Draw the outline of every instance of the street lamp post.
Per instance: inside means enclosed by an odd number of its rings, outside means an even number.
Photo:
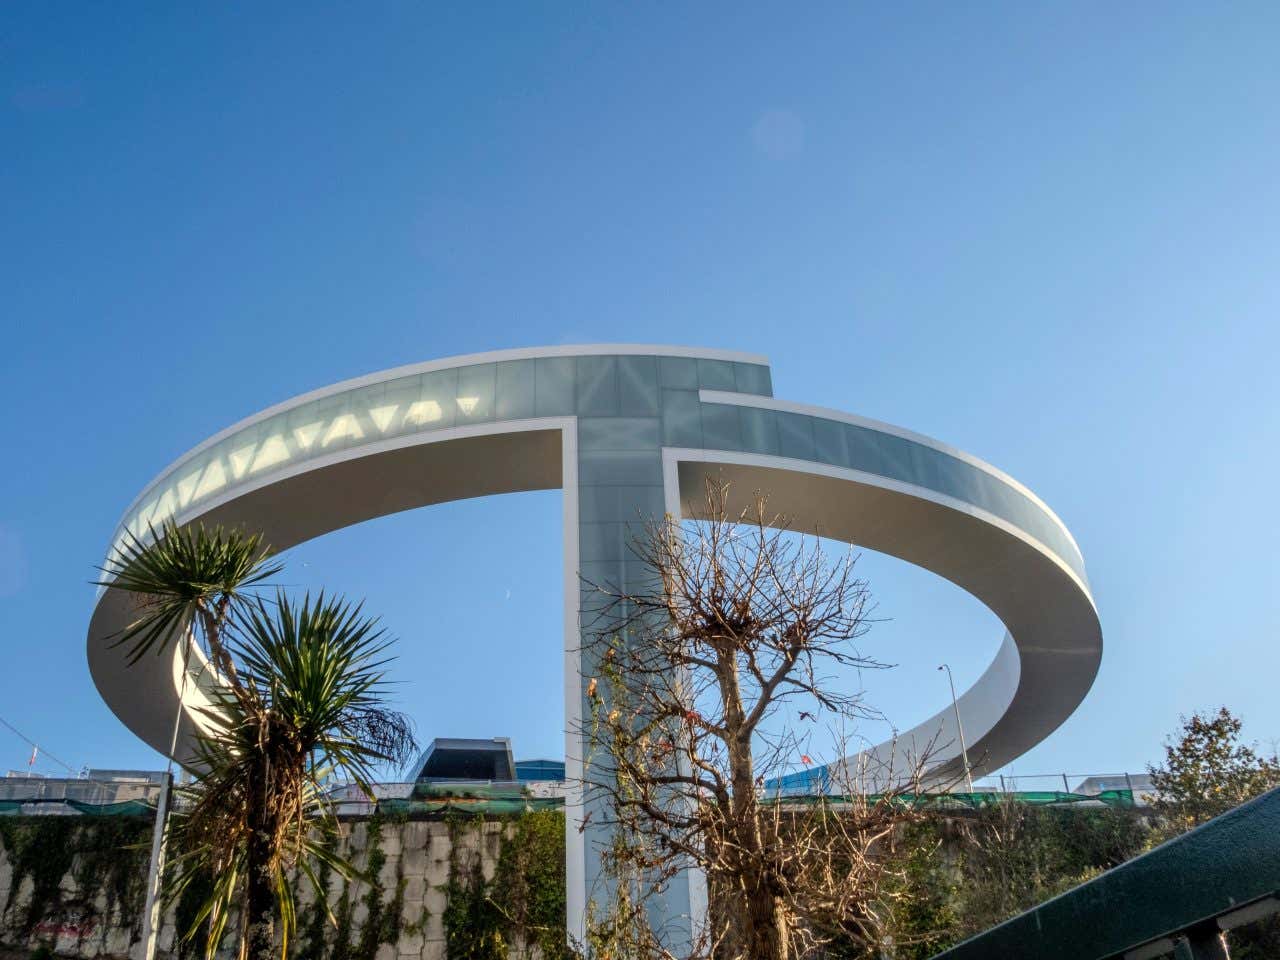
[[[162,878],[165,866],[168,823],[174,783],[173,766],[188,680],[191,676],[190,667],[191,645],[195,642],[189,627],[184,635],[184,646],[182,654],[182,677],[170,743],[169,760],[161,782],[154,825],[142,924],[142,937],[139,949],[142,960],[155,960],[162,910],[161,891]],[[208,666],[207,660],[200,673]]]
[[[938,667],[938,671],[945,670],[947,674],[958,731],[965,777],[969,793],[973,794],[973,785],[962,723],[950,666],[944,663]]]

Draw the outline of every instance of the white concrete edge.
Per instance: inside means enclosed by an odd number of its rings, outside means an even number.
[[[576,417],[562,428],[562,526],[564,675],[565,803],[566,923],[570,943],[585,944],[587,931],[586,836],[579,828],[583,817],[584,801],[583,781],[584,777],[582,697],[580,615],[581,601],[577,432]]]
[[[213,725],[204,711],[214,708],[214,703],[200,686],[200,681],[207,670],[211,676],[216,676],[218,672],[199,645],[192,640],[187,643],[174,644],[173,654],[172,677],[175,691],[177,691],[178,713],[187,717],[197,730],[206,735],[213,733]],[[184,647],[190,650],[190,663],[184,664]]]
[[[687,871],[690,928],[692,941],[696,945],[708,933],[709,911],[709,896],[706,875],[703,870],[693,867]],[[667,456],[665,447],[663,451],[664,509],[666,514],[673,518],[681,518],[681,501],[677,461]]]
[[[1045,512],[1061,530],[1083,560],[1082,552],[1070,531],[1058,515],[1038,496],[1023,484],[1005,472],[978,457],[931,437],[891,424],[829,408],[756,395],[703,389],[699,391],[700,400],[705,403],[753,407],[817,417],[863,427],[921,444],[951,456],[979,469],[1000,480],[1025,496]]]
[[[973,756],[971,747],[989,734],[1006,715],[1017,693],[1021,680],[1021,654],[1011,633],[1006,629],[1002,642],[995,655],[978,679],[956,699],[964,728],[967,751],[962,751],[954,707],[945,706],[930,717],[905,731],[895,731],[891,737],[852,756],[839,759],[826,766],[834,768],[843,766],[846,773],[854,765],[866,766],[873,763],[878,770],[911,771],[917,762],[927,759],[928,767],[921,772],[927,781],[931,772],[962,758],[964,752],[968,752],[971,765],[982,762]]]
[[[668,460],[754,466],[811,474],[846,480],[909,495],[964,513],[993,526],[1029,545],[1047,557],[1073,581],[1096,611],[1096,604],[1086,581],[1051,548],[1010,522],[972,504],[923,487],[906,483],[872,473],[805,460],[756,453],[682,448],[663,448],[664,472]]]
[[[719,360],[769,366],[768,358],[762,355],[721,349],[638,344],[586,344],[506,349],[447,357],[394,367],[337,382],[282,401],[238,421],[204,440],[172,461],[151,479],[122,513],[121,522],[157,483],[197,455],[238,432],[276,415],[317,400],[395,379],[484,363],[495,363],[529,359],[592,356],[651,356]]]

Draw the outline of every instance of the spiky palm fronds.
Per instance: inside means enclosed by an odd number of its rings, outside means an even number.
[[[261,536],[234,529],[207,529],[202,523],[180,528],[170,520],[159,529],[149,527],[150,539],[144,540],[127,531],[119,548],[99,569],[103,577],[94,584],[131,593],[135,599],[135,615],[113,639],[114,645],[127,647],[126,654],[131,665],[150,652],[161,653],[189,629],[197,631],[211,648],[215,661],[222,660],[221,627],[232,610],[247,599],[250,591],[281,571],[284,565],[269,560],[270,549]]]
[[[209,956],[220,941],[230,917],[246,905],[241,926],[251,925],[264,891],[269,889],[280,920],[282,949],[286,949],[296,927],[293,883],[297,873],[309,879],[324,903],[314,867],[324,863],[340,876],[353,877],[356,868],[336,853],[332,841],[335,825],[329,791],[335,780],[353,780],[369,795],[373,769],[381,763],[403,763],[416,745],[408,718],[381,705],[389,641],[374,619],[364,616],[360,606],[322,595],[295,603],[280,593],[271,604],[260,599],[247,604],[238,622],[232,646],[247,698],[224,691],[206,712],[211,730],[198,744],[201,783],[187,794],[190,806],[179,827],[183,850],[175,893],[200,871],[215,879],[212,892],[196,915],[190,935],[207,919]]]
[[[172,840],[176,853],[167,872],[165,900],[175,903],[192,883],[204,878],[210,883],[186,929],[177,932],[185,940],[195,940],[204,926],[204,955],[213,960],[232,920],[238,918],[241,941],[250,925],[245,887],[257,868],[250,853],[254,834],[261,826],[252,811],[263,793],[277,795],[270,811],[276,826],[266,834],[277,847],[277,855],[265,863],[271,893],[281,924],[281,957],[285,955],[296,929],[295,880],[306,877],[316,895],[316,904],[332,918],[319,868],[326,865],[332,873],[349,880],[358,877],[359,871],[336,851],[336,826],[325,791],[310,777],[293,778],[297,783],[293,817],[280,817],[282,810],[292,804],[281,803],[279,776],[275,789],[253,789],[252,780],[262,777],[266,761],[248,762],[231,752],[233,742],[242,745],[250,737],[216,735],[197,750],[204,772],[198,782],[179,789],[182,812],[174,817]]]
[[[387,688],[385,672],[391,640],[375,618],[364,616],[362,605],[320,594],[313,602],[309,594],[297,605],[281,593],[270,607],[260,600],[249,606],[232,646],[245,682],[278,721],[287,725],[301,741],[314,744],[318,766],[335,769],[367,789],[372,764],[402,760],[414,739],[403,715],[388,711],[381,705]]]
[[[308,877],[325,903],[315,868],[323,863],[341,876],[353,877],[357,871],[334,851],[335,822],[328,790],[335,779],[354,781],[368,795],[373,772],[379,764],[404,762],[416,744],[407,717],[382,705],[390,639],[358,605],[323,595],[295,603],[279,592],[269,600],[257,593],[283,566],[269,560],[270,550],[258,534],[168,523],[145,540],[130,535],[101,569],[99,585],[128,593],[134,598],[134,615],[114,639],[132,662],[190,638],[205,647],[216,668],[192,765],[201,779],[185,791],[186,809],[175,824],[177,854],[168,893],[176,898],[198,875],[212,878],[212,889],[197,911],[188,938],[208,922],[207,957],[214,954],[233,916],[240,915],[241,957],[264,960],[273,954],[277,916],[285,951],[296,926],[294,879]]]

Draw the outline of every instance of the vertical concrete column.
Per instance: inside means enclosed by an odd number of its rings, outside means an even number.
[[[634,554],[633,541],[643,533],[644,523],[663,517],[666,506],[661,453],[663,430],[659,360],[655,357],[635,356],[577,357],[576,381],[577,443],[577,569],[572,572],[578,596],[579,656],[574,682],[566,681],[566,692],[577,701],[566,706],[566,716],[577,714],[578,736],[571,730],[568,750],[591,765],[587,781],[607,777],[608,759],[601,748],[588,742],[592,705],[586,694],[586,685],[599,674],[601,643],[609,637],[608,594],[642,591],[653,574]],[[589,791],[569,817],[568,832],[572,856],[582,856],[582,898],[571,897],[584,912],[593,900],[598,910],[606,908],[613,893],[601,867],[601,855],[613,841],[608,802],[602,791]],[[690,906],[687,881],[680,877],[650,904],[654,922],[678,951],[688,942]],[[569,927],[581,930],[585,921],[571,921]]]

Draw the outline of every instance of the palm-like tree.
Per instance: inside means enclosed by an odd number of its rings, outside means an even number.
[[[212,877],[212,891],[196,915],[189,937],[208,920],[206,954],[211,956],[226,931],[228,920],[238,912],[242,958],[267,960],[278,946],[283,953],[295,928],[294,877],[308,876],[321,903],[326,899],[314,866],[321,861],[345,877],[357,872],[328,842],[335,824],[327,787],[337,778],[354,782],[371,798],[371,774],[380,764],[404,762],[416,745],[407,717],[382,705],[390,639],[358,605],[324,595],[295,602],[279,591],[268,597],[259,591],[282,566],[272,562],[261,538],[235,531],[169,525],[144,542],[133,538],[103,570],[102,584],[135,595],[135,616],[116,639],[133,662],[179,643],[200,646],[214,669],[195,752],[198,783],[187,791],[189,804],[175,831],[179,851],[170,894],[175,896],[196,876]]]

